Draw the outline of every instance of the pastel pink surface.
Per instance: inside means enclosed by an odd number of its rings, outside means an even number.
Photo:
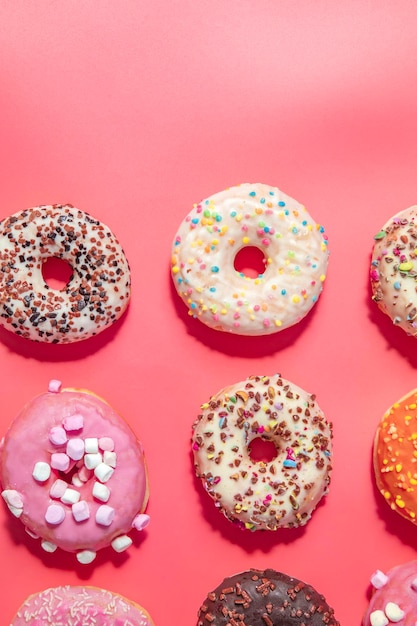
[[[374,235],[389,216],[415,203],[417,42],[415,4],[412,0],[356,3],[326,0],[291,2],[156,1],[25,2],[18,0],[1,4],[1,217],[41,203],[69,202],[109,225],[123,245],[132,270],[132,300],[124,319],[94,339],[71,346],[38,345],[0,331],[1,405],[0,425],[2,434],[27,399],[40,393],[51,378],[63,380],[66,386],[91,388],[122,414],[142,439],[149,468],[151,522],[127,553],[83,567],[74,564],[72,555],[43,555],[4,506],[0,510],[3,616],[7,623],[28,594],[59,584],[95,584],[123,594],[147,608],[157,624],[171,623],[174,615],[183,623],[193,625],[204,594],[227,575],[253,567],[274,567],[309,582],[325,595],[342,624],[358,626],[367,605],[370,574],[415,558],[417,529],[393,514],[375,491],[371,467],[372,440],[382,412],[416,385],[416,343],[385,319],[370,300],[369,261]],[[272,184],[303,203],[327,231],[330,253],[328,277],[316,308],[298,326],[268,338],[234,337],[214,332],[191,319],[172,288],[169,272],[171,244],[177,228],[194,203],[233,184],[248,181]],[[314,394],[334,429],[334,469],[330,493],[305,529],[263,535],[238,532],[218,514],[193,476],[189,443],[192,423],[201,404],[220,389],[251,374],[278,373]]]

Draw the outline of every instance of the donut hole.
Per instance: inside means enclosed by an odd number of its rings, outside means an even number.
[[[234,259],[234,267],[236,271],[248,278],[256,278],[265,272],[267,260],[263,251],[259,248],[255,246],[245,246],[238,251]]]
[[[66,261],[58,257],[50,257],[44,261],[42,265],[42,275],[44,280],[48,287],[55,290],[63,290],[67,285],[71,279],[73,274],[73,267]]]
[[[276,458],[278,454],[278,450],[274,442],[270,440],[261,437],[257,437],[250,442],[248,448],[248,452],[251,460],[256,463],[263,462],[268,463],[272,461]]]
[[[58,478],[66,482],[67,484],[72,485],[72,480],[74,476],[78,473],[78,469],[76,465],[77,464],[75,464],[71,466],[67,472],[58,469],[57,474]]]

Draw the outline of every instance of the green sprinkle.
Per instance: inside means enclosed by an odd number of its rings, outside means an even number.
[[[380,230],[374,237],[375,240],[379,240],[384,238],[386,235],[386,231],[382,230]]]

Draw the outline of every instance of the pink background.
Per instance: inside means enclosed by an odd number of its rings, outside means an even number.
[[[0,218],[38,204],[68,202],[102,220],[117,234],[129,258],[133,279],[132,303],[123,321],[99,337],[74,346],[41,346],[0,331],[0,426],[2,434],[23,403],[46,388],[49,378],[60,378],[66,386],[87,387],[106,398],[130,423],[144,443],[149,466],[151,524],[125,555],[100,554],[92,566],[82,567],[62,552],[45,555],[2,506],[0,513],[2,623],[8,624],[24,597],[51,585],[86,583],[117,591],[146,606],[157,625],[196,624],[196,613],[206,593],[228,575],[250,567],[273,567],[312,583],[328,598],[343,626],[359,626],[366,605],[370,573],[416,558],[417,529],[391,512],[376,493],[371,468],[372,439],[383,411],[416,385],[417,344],[386,319],[369,299],[368,266],[373,237],[388,217],[416,202],[417,130],[417,10],[414,0],[298,0],[208,0],[40,1],[4,0],[0,5]],[[302,202],[327,231],[331,256],[324,292],[314,311],[299,326],[268,338],[240,338],[213,332],[189,318],[171,285],[169,270],[171,246],[177,227],[196,201],[234,184],[247,181],[271,183]],[[314,394],[334,428],[334,471],[330,494],[305,529],[257,535],[242,533],[220,516],[193,476],[189,442],[192,424],[201,404],[222,387],[252,375],[278,373]]]

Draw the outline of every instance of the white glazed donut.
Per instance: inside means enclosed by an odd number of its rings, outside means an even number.
[[[381,310],[390,317],[394,324],[400,327],[409,335],[417,336],[417,205],[408,208],[389,219],[382,228],[374,237],[375,242],[372,254],[370,277],[372,289],[373,299]]]
[[[54,343],[69,343],[83,340],[99,333],[121,317],[127,307],[130,297],[130,271],[126,257],[117,239],[107,226],[85,213],[69,205],[46,205],[28,209],[0,221],[0,324],[17,335],[36,341]],[[46,283],[42,274],[43,263],[53,256],[68,262],[74,273],[63,290],[52,289]]]
[[[328,423],[316,402],[315,397],[278,375],[270,376],[251,376],[246,380],[223,389],[202,406],[202,411],[193,425],[192,445],[196,475],[201,479],[206,490],[213,499],[216,505],[228,519],[249,530],[275,530],[279,528],[292,528],[305,525],[322,496],[327,493],[331,475],[331,455],[332,425]],[[251,442],[258,438],[274,442],[277,454],[271,462],[253,462],[250,455]]]
[[[314,222],[305,207],[276,188],[263,184],[245,183],[215,194],[196,205],[181,224],[174,241],[172,253],[172,277],[178,293],[189,309],[189,314],[213,329],[244,335],[264,335],[277,332],[293,325],[306,316],[319,297],[325,279],[328,261],[327,243],[322,227]],[[236,255],[243,247],[256,247],[264,254],[266,270],[255,279],[235,270]]]

